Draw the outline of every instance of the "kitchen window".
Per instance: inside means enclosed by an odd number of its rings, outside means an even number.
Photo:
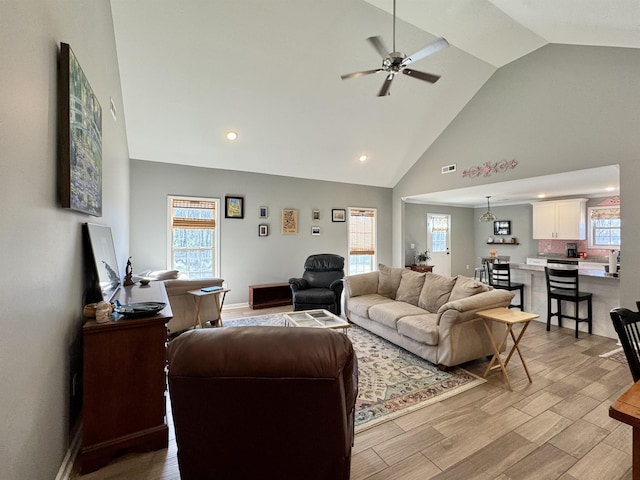
[[[620,247],[621,222],[620,215],[620,206],[597,206],[588,208],[589,237],[588,242],[588,248],[601,248]]]
[[[219,232],[217,227],[219,218],[219,199],[168,196],[169,221],[168,250],[168,264],[170,269],[178,270],[191,279],[219,277]]]

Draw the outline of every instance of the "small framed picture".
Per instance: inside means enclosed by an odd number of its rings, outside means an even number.
[[[298,213],[297,209],[286,208],[282,210],[281,223],[281,233],[287,235],[294,235],[298,233]]]
[[[260,206],[262,207],[259,207],[258,217],[261,218],[268,218],[268,207],[264,206]]]
[[[311,227],[311,235],[312,235],[316,236],[321,234],[321,230],[320,227],[314,226],[315,227]]]
[[[346,210],[344,209],[332,209],[332,222],[345,222],[346,220]]]
[[[316,209],[312,211],[312,220],[316,221],[320,220],[320,211]]]
[[[244,218],[244,201],[243,197],[233,196],[225,196],[225,218]]]
[[[258,232],[258,236],[261,237],[265,237],[269,235],[269,225],[267,224],[259,224]]]
[[[494,221],[494,235],[510,235],[511,233],[511,222],[509,221],[505,221],[497,220],[499,221]]]

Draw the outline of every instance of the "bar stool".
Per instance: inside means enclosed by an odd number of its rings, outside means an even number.
[[[485,268],[483,267],[476,267],[474,270],[474,279],[476,279],[484,283],[485,281]]]
[[[558,326],[562,327],[562,318],[574,319],[576,323],[575,337],[578,338],[578,323],[583,322],[588,322],[588,333],[592,334],[592,293],[579,291],[579,277],[577,269],[566,270],[562,269],[552,269],[545,266],[545,274],[547,289],[547,325],[546,330],[550,331],[551,317],[558,316]],[[562,301],[575,303],[575,315],[573,316],[562,313]],[[579,303],[586,300],[588,309],[587,318],[580,318],[579,313]],[[557,311],[552,313],[552,300],[555,299],[557,304]]]
[[[489,285],[497,289],[504,289],[509,291],[518,290],[520,303],[518,304],[513,304],[509,305],[509,308],[519,308],[522,312],[524,309],[524,283],[511,282],[510,267],[510,263],[487,263],[487,273]]]

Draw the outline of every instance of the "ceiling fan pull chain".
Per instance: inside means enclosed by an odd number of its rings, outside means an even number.
[[[396,52],[396,0],[393,0],[393,52]]]

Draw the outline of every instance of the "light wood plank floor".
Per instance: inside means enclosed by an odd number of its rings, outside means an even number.
[[[514,389],[509,391],[499,371],[490,373],[487,383],[448,399],[357,434],[352,457],[352,480],[430,479],[435,480],[631,480],[632,428],[608,418],[608,408],[633,382],[627,366],[598,356],[617,347],[615,340],[582,333],[577,341],[571,328],[546,330],[543,323],[533,320],[522,341],[521,348],[534,382],[529,384],[518,358],[512,359],[508,369]],[[177,451],[168,407],[170,430],[170,448],[161,451],[123,456],[96,472],[81,476],[74,472],[71,478],[85,480],[178,480]],[[291,310],[287,307],[265,310],[231,310],[223,312],[223,319],[236,318]],[[481,376],[488,362],[484,360],[462,365],[470,371]]]

